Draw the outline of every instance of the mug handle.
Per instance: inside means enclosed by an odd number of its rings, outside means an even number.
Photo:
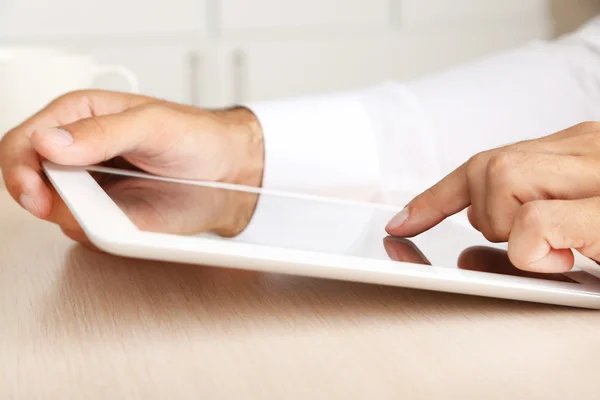
[[[93,73],[95,79],[102,75],[112,75],[110,74],[118,75],[124,78],[127,82],[129,87],[129,91],[136,94],[139,93],[139,83],[136,74],[128,68],[118,65],[106,65],[96,67]]]

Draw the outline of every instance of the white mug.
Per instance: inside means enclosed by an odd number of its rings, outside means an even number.
[[[98,65],[92,56],[84,54],[72,53],[62,48],[32,47],[18,47],[0,48],[0,137],[9,130],[45,106],[55,98],[70,91],[95,87],[94,83],[101,75],[112,74],[120,75],[127,83],[129,92],[139,92],[139,85],[135,74],[125,67],[117,65]]]

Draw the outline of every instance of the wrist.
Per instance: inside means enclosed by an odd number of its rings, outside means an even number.
[[[218,112],[217,115],[221,117],[229,127],[227,130],[230,142],[231,170],[227,181],[231,183],[256,187],[261,187],[265,162],[265,153],[263,135],[262,129],[258,120],[252,111],[244,107],[236,107],[230,109]]]
[[[225,180],[230,183],[261,188],[264,173],[265,157],[263,134],[259,121],[252,111],[244,107],[236,107],[216,112],[217,117],[221,118],[227,126],[228,138],[230,142],[230,151],[229,151],[231,170],[229,175]],[[238,235],[247,227],[255,211],[259,195],[251,193],[232,191],[222,204],[227,206],[227,217],[218,222],[214,232],[221,236],[228,237],[233,237]]]

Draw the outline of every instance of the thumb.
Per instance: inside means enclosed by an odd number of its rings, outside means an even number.
[[[572,269],[574,262],[574,256],[571,249],[575,249],[585,256],[594,259],[598,259],[600,255],[600,236],[597,229],[600,224],[600,198],[594,197],[578,200],[554,200],[529,202],[520,207],[516,217],[509,237],[508,254],[511,261],[517,268],[532,272],[555,273],[566,272]]]
[[[184,132],[184,126],[187,122],[187,118],[181,118],[182,113],[160,105],[144,105],[135,107],[120,113],[86,118],[61,127],[36,130],[31,137],[32,146],[43,157],[58,164],[77,166],[96,164],[123,154],[156,154],[165,150],[178,140],[178,136]],[[165,125],[169,127],[165,132]]]

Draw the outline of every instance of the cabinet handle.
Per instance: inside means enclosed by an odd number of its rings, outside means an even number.
[[[388,7],[389,7],[389,20],[388,22],[391,29],[400,29],[400,15],[402,8],[402,0],[390,0]]]
[[[199,91],[200,82],[199,79],[199,70],[201,63],[201,57],[197,52],[193,51],[188,54],[189,82],[189,104],[195,106],[199,106],[201,101]]]
[[[234,97],[233,98],[235,104],[237,105],[243,102],[245,97],[244,94],[244,72],[246,61],[246,56],[244,52],[240,50],[236,50],[233,54],[233,65],[234,69],[233,90]]]

